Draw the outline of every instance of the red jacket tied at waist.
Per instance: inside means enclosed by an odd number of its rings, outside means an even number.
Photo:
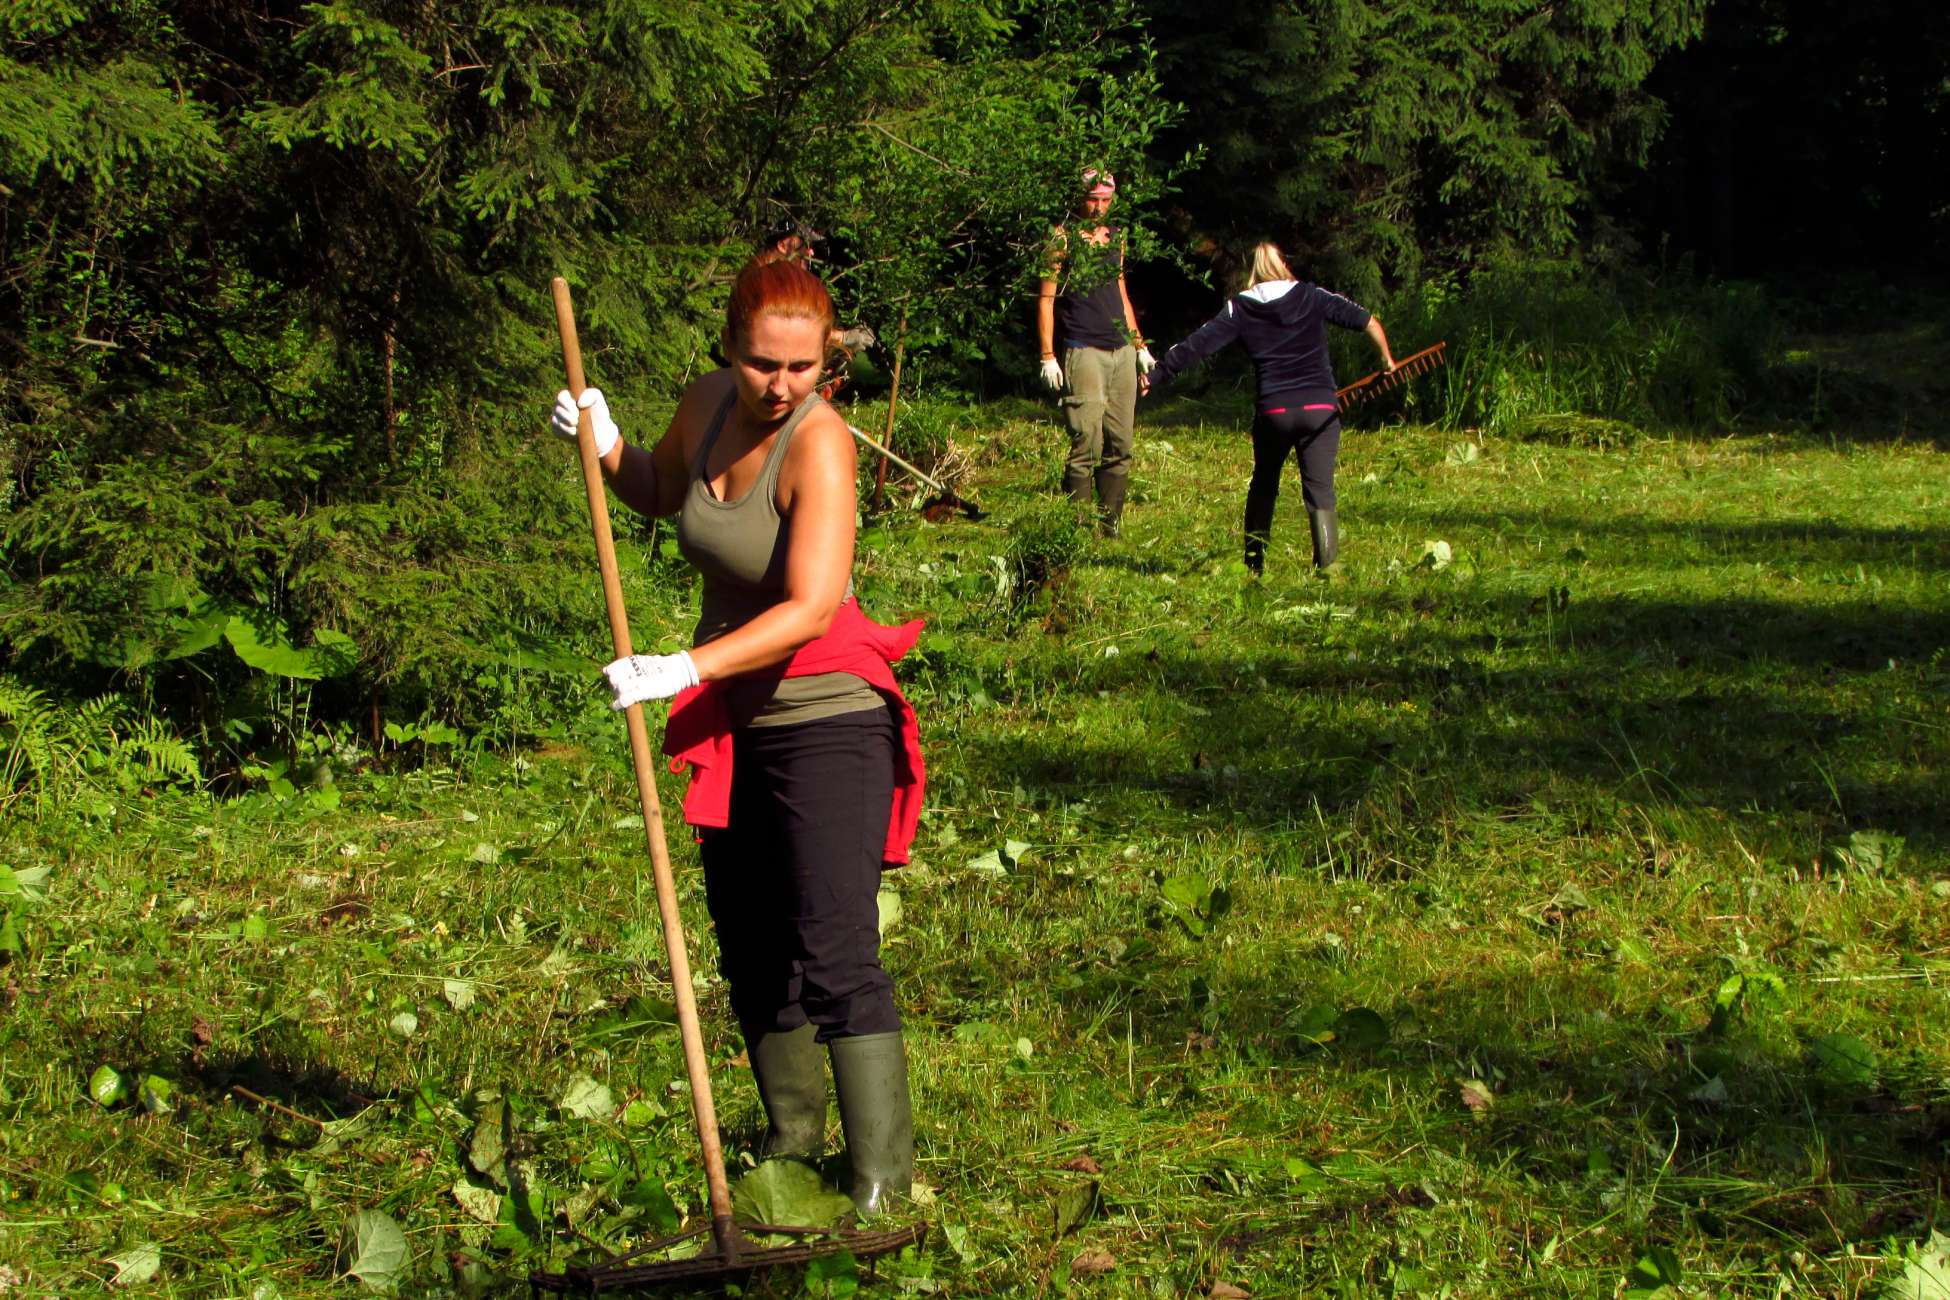
[[[801,647],[784,665],[784,677],[840,672],[856,674],[897,705],[901,742],[895,754],[893,803],[883,857],[887,865],[907,864],[921,809],[926,778],[916,717],[890,670],[915,643],[925,623],[918,619],[893,628],[868,619],[851,596],[841,604],[826,634]],[[732,721],[721,680],[680,691],[670,708],[663,749],[670,757],[673,772],[691,767],[690,784],[683,803],[684,820],[695,829],[722,828],[728,826],[733,774]]]

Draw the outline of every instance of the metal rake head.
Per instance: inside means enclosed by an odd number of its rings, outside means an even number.
[[[1416,353],[1400,362],[1393,371],[1375,373],[1351,385],[1339,395],[1344,406],[1357,405],[1399,386],[1408,380],[1431,371],[1443,364],[1446,359],[1446,340]]]

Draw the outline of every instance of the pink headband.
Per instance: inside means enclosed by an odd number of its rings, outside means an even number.
[[[1085,196],[1091,197],[1112,197],[1116,191],[1116,183],[1114,175],[1106,171],[1090,168],[1081,173]]]

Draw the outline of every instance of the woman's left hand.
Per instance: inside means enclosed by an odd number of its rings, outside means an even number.
[[[680,650],[673,654],[648,656],[634,655],[613,661],[603,669],[613,692],[612,709],[621,710],[648,700],[665,699],[699,683],[698,673],[688,653]]]

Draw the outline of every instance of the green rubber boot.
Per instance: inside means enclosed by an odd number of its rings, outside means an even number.
[[[815,1161],[823,1150],[827,1101],[824,1072],[814,1026],[808,1024],[790,1031],[773,1031],[746,1035],[747,1053],[768,1120],[768,1129],[758,1149],[761,1160],[781,1157]]]
[[[902,1033],[894,1032],[833,1039],[829,1042],[835,1085],[851,1169],[850,1195],[863,1219],[888,1212],[911,1195],[913,1168],[913,1127]]]
[[[1338,558],[1339,540],[1335,509],[1309,510],[1315,567],[1324,571],[1333,566]]]

